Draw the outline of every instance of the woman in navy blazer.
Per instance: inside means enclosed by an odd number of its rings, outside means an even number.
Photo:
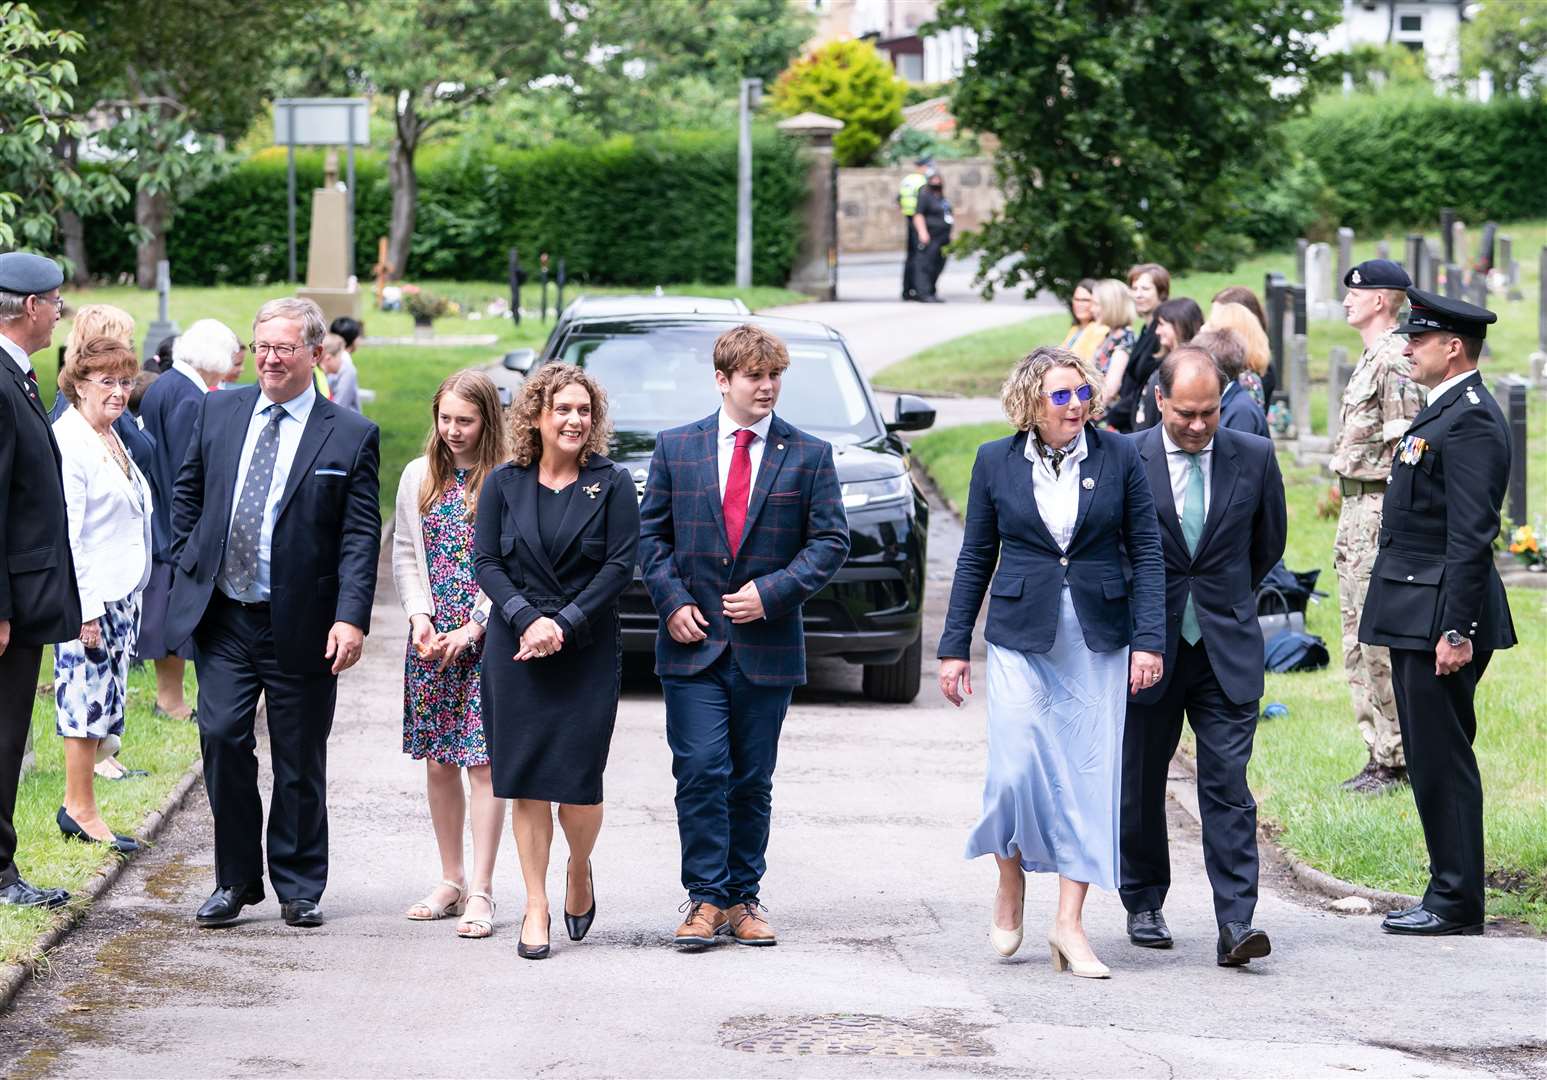
[[[1001,871],[989,938],[1000,955],[1012,955],[1023,941],[1024,871],[1057,872],[1060,882],[1057,919],[1048,938],[1055,969],[1095,978],[1108,976],[1087,942],[1080,918],[1089,883],[1116,889],[1122,736],[1127,694],[1159,681],[1165,639],[1164,566],[1153,498],[1132,442],[1100,428],[1102,377],[1067,349],[1042,347],[1022,359],[1005,383],[1001,401],[1018,434],[982,445],[973,468],[964,537],[939,650],[941,691],[955,705],[971,692],[971,638],[985,592],[990,595],[987,623],[989,759],[982,818],[968,841],[967,857],[993,853]]]

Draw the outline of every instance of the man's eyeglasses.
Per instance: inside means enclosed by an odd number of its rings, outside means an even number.
[[[1044,393],[1056,407],[1068,406],[1072,397],[1076,397],[1080,402],[1088,402],[1092,395],[1091,387],[1087,384],[1083,384],[1075,389],[1064,388],[1051,391],[1044,391]]]
[[[93,378],[89,381],[103,388],[110,393],[116,389],[121,389],[126,392],[131,392],[136,384],[134,379]]]
[[[306,346],[282,344],[276,345],[254,342],[248,346],[248,351],[256,357],[261,357],[267,354],[272,354],[284,361],[288,361]]]
[[[53,296],[53,297],[34,294],[37,299],[42,302],[48,303],[56,307],[57,310],[62,310],[65,302],[62,296]]]

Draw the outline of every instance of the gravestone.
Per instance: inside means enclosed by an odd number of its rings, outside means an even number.
[[[1479,243],[1479,250],[1472,268],[1485,274],[1492,271],[1496,265],[1495,258],[1495,242],[1498,230],[1498,226],[1496,222],[1489,221],[1484,224]]]
[[[1387,240],[1383,239],[1377,242],[1376,249],[1376,257],[1382,259],[1390,259],[1390,246]]]
[[[1340,432],[1341,412],[1343,396],[1354,369],[1348,360],[1348,350],[1341,347],[1333,347],[1329,353],[1328,437],[1334,444]]]
[[[141,356],[142,364],[153,356],[162,341],[169,337],[180,333],[180,328],[169,316],[170,278],[170,265],[168,260],[161,260],[157,262],[156,277],[156,286],[158,298],[158,316],[147,329]]]
[[[1528,522],[1527,489],[1527,412],[1529,385],[1525,379],[1515,375],[1506,375],[1495,383],[1494,394],[1509,426],[1511,438],[1511,460],[1506,499],[1506,513],[1517,526]]]
[[[1456,220],[1456,214],[1453,208],[1442,208],[1440,212],[1440,227],[1441,241],[1443,248],[1444,262],[1454,261],[1454,254],[1452,246],[1452,226]]]
[[[352,255],[349,233],[351,216],[349,192],[339,180],[337,151],[330,150],[326,156],[323,187],[313,190],[311,222],[308,243],[307,275],[305,287],[296,290],[296,296],[316,302],[328,323],[340,317],[359,318],[360,299],[357,279],[349,271]]]
[[[1448,262],[1445,267],[1444,294],[1447,298],[1456,299],[1462,299],[1462,277],[1460,267],[1453,262]]]
[[[1307,337],[1303,334],[1295,334],[1290,337],[1288,364],[1288,382],[1290,398],[1290,409],[1297,438],[1303,441],[1311,435],[1311,412],[1310,405]]]
[[[1514,258],[1512,237],[1503,234],[1499,239],[1500,251],[1500,266],[1505,276],[1506,300],[1511,301],[1519,301],[1523,299],[1523,294],[1520,288],[1520,269],[1518,260]]]
[[[1341,314],[1341,306],[1337,303],[1333,291],[1333,253],[1331,247],[1323,242],[1309,245],[1306,254],[1306,277],[1304,283],[1308,316],[1315,320],[1328,320],[1336,318]]]
[[[1487,276],[1482,273],[1474,273],[1464,288],[1463,295],[1467,301],[1479,307],[1487,308],[1488,304],[1488,291]]]
[[[1538,319],[1539,349],[1541,353],[1547,353],[1547,245],[1544,245],[1539,256],[1539,279],[1538,283],[1539,293],[1538,301],[1539,305]]]
[[[1265,277],[1264,301],[1271,360],[1274,372],[1281,377],[1283,369],[1283,332],[1288,284],[1288,280],[1282,273],[1270,272]],[[1278,386],[1284,385],[1280,378]]]
[[[1306,284],[1307,262],[1307,253],[1311,243],[1306,238],[1297,238],[1296,246],[1295,283],[1300,284]]]
[[[1426,256],[1426,243],[1423,234],[1409,233],[1406,240],[1404,267],[1413,283],[1422,289],[1423,271]]]
[[[1447,258],[1447,263],[1454,263],[1464,271],[1471,266],[1468,236],[1465,222],[1457,220],[1452,224],[1452,232],[1451,254]]]
[[[1434,247],[1426,238],[1424,242],[1425,252],[1424,266],[1425,272],[1425,280],[1419,287],[1430,292],[1439,292],[1441,269],[1444,264],[1441,252]]]
[[[1337,231],[1337,257],[1336,268],[1333,281],[1335,289],[1341,290],[1347,274],[1353,265],[1353,254],[1354,230],[1347,227],[1340,227]]]

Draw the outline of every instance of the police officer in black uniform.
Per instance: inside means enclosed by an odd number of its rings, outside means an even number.
[[[1381,925],[1387,933],[1415,935],[1482,934],[1484,918],[1484,860],[1481,779],[1472,746],[1476,731],[1474,693],[1494,651],[1517,643],[1505,591],[1494,565],[1492,544],[1499,531],[1511,455],[1506,419],[1476,370],[1487,326],[1497,320],[1493,311],[1409,287],[1410,316],[1396,331],[1407,336],[1413,379],[1427,389],[1427,401],[1398,445],[1384,501],[1380,543],[1359,631],[1360,642],[1389,646],[1404,755],[1430,858],[1430,881],[1420,905],[1388,914]]]
[[[954,220],[951,206],[943,191],[943,180],[937,170],[929,168],[927,184],[918,192],[916,220],[922,233],[919,249],[915,255],[913,271],[916,300],[929,303],[943,303],[937,292],[937,284],[945,264],[943,248],[950,242]]]

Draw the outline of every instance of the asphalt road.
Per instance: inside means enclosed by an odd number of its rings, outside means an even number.
[[[343,677],[330,760],[332,875],[322,929],[287,929],[272,898],[227,931],[197,930],[191,915],[211,887],[212,837],[201,787],[153,849],[140,857],[0,1022],[0,1073],[8,1077],[403,1076],[1426,1076],[1543,1075],[1539,1056],[1547,1013],[1547,943],[1504,935],[1422,942],[1383,937],[1374,918],[1335,916],[1266,880],[1257,920],[1273,934],[1274,956],[1237,971],[1214,966],[1212,915],[1195,831],[1180,813],[1173,816],[1175,887],[1167,911],[1179,943],[1170,953],[1128,947],[1117,897],[1095,892],[1087,909],[1091,940],[1115,977],[1098,983],[1053,973],[1037,931],[1051,921],[1055,881],[1035,875],[1028,886],[1028,945],[1012,960],[997,959],[985,941],[994,868],[960,857],[979,805],[984,715],[981,702],[957,713],[929,686],[912,706],[877,706],[861,699],[857,671],[826,663],[794,701],[782,744],[765,899],[782,940],[773,950],[724,945],[693,956],[669,946],[680,900],[671,776],[659,690],[647,676],[627,686],[607,774],[608,815],[595,860],[599,915],[589,939],[576,946],[557,934],[551,960],[526,963],[515,955],[522,899],[513,844],[506,838],[497,875],[497,934],[484,942],[456,940],[451,923],[409,923],[399,913],[439,877],[419,767],[400,753],[403,622],[385,572],[365,659]],[[929,639],[936,634],[960,532],[938,510],[933,519]],[[551,883],[562,889],[563,841],[557,841]]]

